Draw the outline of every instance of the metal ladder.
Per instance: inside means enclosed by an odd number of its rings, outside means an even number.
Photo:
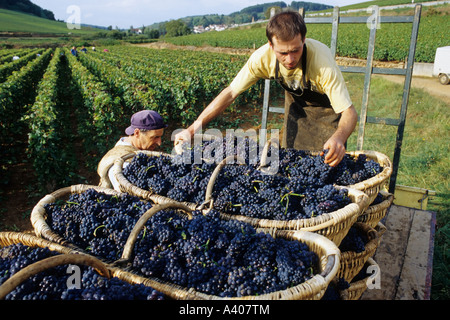
[[[334,56],[336,57],[338,37],[338,28],[339,24],[371,24],[366,65],[365,67],[352,67],[338,66],[342,72],[355,73],[360,73],[365,75],[364,85],[357,140],[357,150],[362,150],[364,142],[364,138],[366,123],[390,125],[397,126],[397,133],[393,161],[393,171],[390,179],[389,188],[389,192],[394,193],[396,184],[401,151],[408,105],[417,40],[422,6],[421,4],[416,4],[414,15],[408,16],[379,16],[379,6],[371,6],[372,14],[370,17],[365,16],[357,17],[340,17],[339,7],[334,8],[332,17],[319,17],[305,18],[305,24],[321,24],[332,23],[331,43],[330,48]],[[382,23],[412,23],[412,27],[409,51],[407,59],[406,67],[402,69],[396,68],[377,68],[373,67],[373,61],[377,27]],[[372,117],[367,116],[369,100],[369,95],[371,79],[372,74],[404,75],[405,78],[401,108],[399,118],[395,119],[390,118]],[[270,91],[270,80],[265,80],[261,129],[261,139],[265,140],[266,136],[267,122],[269,112],[284,113],[284,108],[275,108],[269,106]],[[304,17],[304,11],[302,7],[299,11]]]

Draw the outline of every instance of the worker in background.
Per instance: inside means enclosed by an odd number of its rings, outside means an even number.
[[[112,172],[112,168],[116,159],[125,155],[141,150],[153,151],[161,146],[164,129],[168,126],[164,122],[163,118],[155,111],[151,110],[143,110],[132,115],[130,126],[126,128],[125,132],[127,136],[121,137],[113,149],[107,152],[98,165],[97,172],[100,177],[100,181],[99,186],[116,189],[119,190],[117,180]]]
[[[302,16],[297,12],[285,11],[272,16],[265,31],[269,42],[256,50],[228,87],[223,90],[203,111],[192,125],[175,136],[175,145],[184,141],[190,141],[197,130],[204,127],[212,120],[221,114],[243,92],[252,86],[260,79],[271,79],[277,81],[286,91],[285,105],[284,132],[283,136],[282,147],[316,151],[329,150],[325,156],[325,162],[332,166],[336,166],[343,158],[346,152],[346,141],[353,131],[357,122],[357,114],[351,100],[342,75],[329,48],[318,41],[306,37],[307,29]]]
[[[71,50],[71,54],[75,56],[75,57],[79,55],[78,54],[77,50],[75,46],[73,46]]]

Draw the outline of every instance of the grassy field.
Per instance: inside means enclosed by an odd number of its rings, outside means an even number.
[[[340,8],[343,10],[360,9],[370,7],[368,6],[376,5],[381,7],[386,6],[390,6],[406,4],[412,4],[412,1],[408,0],[374,0],[372,1],[367,1],[351,5],[343,6]],[[435,1],[436,0],[422,0],[420,3],[425,2]],[[326,11],[333,11],[331,10],[323,10]]]
[[[265,22],[239,28],[233,28],[219,32],[208,32],[177,37],[167,38],[161,40],[177,45],[184,45],[241,48],[250,49],[259,47],[267,42],[265,31]],[[422,7],[416,53],[416,61],[432,63],[435,56],[436,48],[449,45],[447,32],[450,28],[450,5],[446,4],[435,7]],[[411,23],[383,23],[377,33],[375,47],[374,59],[386,61],[404,61],[408,54],[411,35]],[[340,24],[338,33],[337,54],[344,57],[366,58],[370,31],[365,24]],[[315,39],[329,45],[331,44],[331,36],[332,24],[307,23],[307,37]],[[404,9],[394,12],[390,10],[385,14],[394,15],[414,15],[414,9]],[[368,16],[368,12],[364,12],[360,15]],[[380,14],[385,15],[384,11]]]
[[[68,29],[66,23],[57,21],[54,21],[23,13],[2,9],[0,9],[0,32],[8,32],[42,34],[51,34],[55,36],[67,35],[70,33],[76,35],[81,35],[98,32],[98,29],[82,27],[79,29]]]

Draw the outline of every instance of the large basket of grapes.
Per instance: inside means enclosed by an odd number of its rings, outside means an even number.
[[[348,233],[339,246],[341,253],[341,262],[337,277],[342,278],[349,283],[357,275],[364,266],[369,258],[373,257],[380,243],[381,235],[385,232],[385,228],[381,223],[376,230],[365,223],[357,222],[350,228]]]
[[[325,238],[315,234],[311,235],[305,232],[284,234],[279,231],[275,233],[280,239],[291,239],[294,247],[306,242],[309,250],[304,247],[297,248],[304,255],[303,259],[286,256],[288,248],[283,249],[268,236],[262,239],[268,246],[263,246],[264,252],[259,252],[249,245],[255,245],[256,230],[244,222],[220,220],[218,212],[211,220],[201,220],[204,211],[195,211],[199,219],[193,220],[193,224],[183,228],[181,218],[174,219],[175,213],[182,217],[184,212],[192,212],[190,208],[183,204],[174,202],[157,205],[130,195],[125,196],[112,190],[109,195],[88,186],[79,186],[59,191],[58,197],[52,196],[40,204],[43,208],[42,218],[48,223],[44,234],[59,242],[65,247],[91,255],[111,265],[115,273],[133,283],[142,283],[155,289],[174,299],[213,299],[230,298],[234,292],[235,298],[256,299],[263,297],[270,299],[315,299],[320,296],[329,279],[334,277],[337,272],[340,253],[335,244]],[[137,233],[132,230],[140,230],[131,266],[123,267],[121,260],[135,247],[127,245],[131,236]],[[268,272],[261,275],[257,288],[273,285],[273,291],[260,295],[255,293],[253,280],[255,271],[259,272],[264,269]],[[161,211],[161,206],[184,209],[172,211],[156,216],[143,226],[141,222],[151,214]],[[280,251],[279,255],[266,260],[260,261],[260,265],[249,265],[265,255],[273,254]],[[225,235],[223,229],[213,229],[213,221],[218,228],[227,223],[235,227]],[[176,248],[183,250],[177,258],[169,251]],[[302,280],[298,285],[291,287],[291,280],[295,277]],[[274,266],[268,263],[275,263],[277,257],[283,266]],[[289,283],[285,288],[278,287],[282,280]],[[121,195],[125,198],[128,204],[122,205]],[[60,199],[64,195],[70,195],[68,200]],[[179,264],[183,261],[192,263],[188,265]],[[246,260],[246,265],[235,265]],[[208,210],[208,217],[214,211]],[[188,262],[185,258],[192,255]],[[241,279],[246,279],[245,283],[241,283]],[[278,274],[269,273],[277,270]],[[167,242],[177,240],[174,244]],[[253,253],[258,256],[247,256]],[[214,288],[221,291],[210,291]]]
[[[263,174],[258,170],[250,170],[244,165],[229,165],[226,158],[214,169],[207,187],[204,204],[221,212],[224,219],[233,219],[245,222],[259,228],[273,228],[283,230],[301,230],[315,232],[324,236],[338,245],[367,205],[368,197],[364,192],[330,184],[311,185],[305,184],[302,178]]]
[[[91,300],[164,299],[164,295],[150,287],[143,284],[136,284],[123,277],[103,262],[94,257],[28,233],[6,232],[0,232],[0,300]]]
[[[336,276],[339,265],[340,251],[334,243],[320,235],[304,231],[272,230],[263,229],[258,230],[243,222],[220,219],[218,212],[210,211],[206,213],[197,210],[191,211],[186,205],[173,203],[157,205],[146,212],[138,221],[131,232],[120,259],[113,264],[130,275],[135,274],[137,281],[142,281],[142,276],[155,288],[162,289],[154,282],[164,284],[167,289],[161,291],[174,299],[211,300],[236,299],[242,300],[321,299],[330,281]],[[142,235],[145,228],[153,231]]]
[[[357,221],[365,223],[372,227],[376,227],[381,220],[386,216],[387,212],[392,204],[394,199],[394,195],[383,190],[381,190],[375,199],[363,213],[359,216]]]
[[[144,212],[152,206],[152,202],[107,188],[90,185],[79,184],[59,189],[43,197],[33,208],[30,218],[34,231],[37,236],[76,250],[88,251],[95,254],[99,251],[108,251],[108,238],[112,237],[125,241],[127,236],[123,230],[126,226],[132,226]]]

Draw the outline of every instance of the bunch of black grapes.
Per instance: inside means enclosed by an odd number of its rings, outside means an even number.
[[[276,174],[269,174],[260,168],[261,148],[250,138],[227,137],[222,140],[213,140],[204,142],[184,151],[181,155],[171,156],[150,156],[138,153],[123,170],[124,176],[133,184],[145,190],[151,190],[157,194],[168,197],[176,201],[189,202],[200,204],[206,200],[206,189],[211,180],[211,176],[219,161],[224,159],[227,155],[239,155],[239,159],[229,160],[214,183],[214,208],[230,214],[238,214],[250,217],[285,220],[309,218],[341,209],[351,202],[346,189],[336,189],[333,185],[348,186],[367,179],[381,172],[382,168],[377,162],[370,160],[363,154],[353,158],[348,153],[337,167],[331,167],[323,161],[327,153],[314,155],[308,151],[270,147],[267,156],[278,165]],[[274,157],[276,151],[278,157]]]
[[[139,218],[143,214],[152,207],[152,203],[142,200],[137,197],[126,194],[116,195],[112,195],[97,191],[94,189],[89,189],[84,192],[71,194],[67,201],[60,201],[53,203],[44,205],[47,216],[47,222],[52,231],[59,235],[71,243],[91,253],[96,256],[101,256],[108,260],[114,261],[119,257],[128,238],[130,232]]]
[[[265,233],[259,233],[251,226],[239,221],[221,219],[218,211],[212,210],[204,214],[194,211],[192,220],[176,216],[169,210],[160,212],[151,218],[147,225],[149,231],[136,247],[132,265],[132,271],[144,276],[156,278],[207,294],[223,297],[236,297],[265,294],[290,288],[304,282],[312,277],[318,261],[317,253],[311,252],[306,244],[281,238],[275,238]]]
[[[343,252],[353,252],[360,253],[365,251],[365,247],[369,240],[367,235],[362,229],[355,226],[351,226],[348,232],[340,244],[339,249]]]
[[[373,177],[382,172],[383,168],[380,164],[373,160],[367,158],[366,154],[360,154],[355,157],[347,153],[337,166],[332,167],[324,162],[328,150],[324,150],[323,153],[314,154],[306,151],[291,149],[279,149],[280,167],[280,174],[290,177],[295,177],[300,178],[307,184],[321,185],[328,184],[334,184],[344,186],[352,185],[363,181]]]
[[[212,163],[202,162],[198,164],[186,164],[166,155],[156,156],[148,156],[144,154],[137,154],[128,165],[124,168],[123,173],[129,182],[144,190],[150,190],[159,195],[168,197],[176,201],[185,202],[202,203],[205,198],[205,192],[212,173],[215,167]]]
[[[79,266],[80,270],[80,278],[79,287],[72,286],[69,278],[71,274],[68,270],[68,265],[63,265],[51,268],[32,276],[18,286],[5,297],[6,300],[164,300],[165,298],[163,294],[152,288],[141,284],[133,284],[123,281],[116,277],[107,278],[97,273],[94,268],[86,266]],[[0,249],[0,285],[6,281],[17,272],[30,265],[43,259],[59,254],[46,248],[30,247],[20,243],[7,246]]]
[[[287,177],[279,175],[264,175],[261,171],[244,166],[227,165],[222,170],[214,186],[213,199],[214,208],[228,214],[233,214],[262,219],[285,220],[306,219],[341,209],[352,202],[346,188],[338,188],[330,184],[308,184],[298,177]]]

